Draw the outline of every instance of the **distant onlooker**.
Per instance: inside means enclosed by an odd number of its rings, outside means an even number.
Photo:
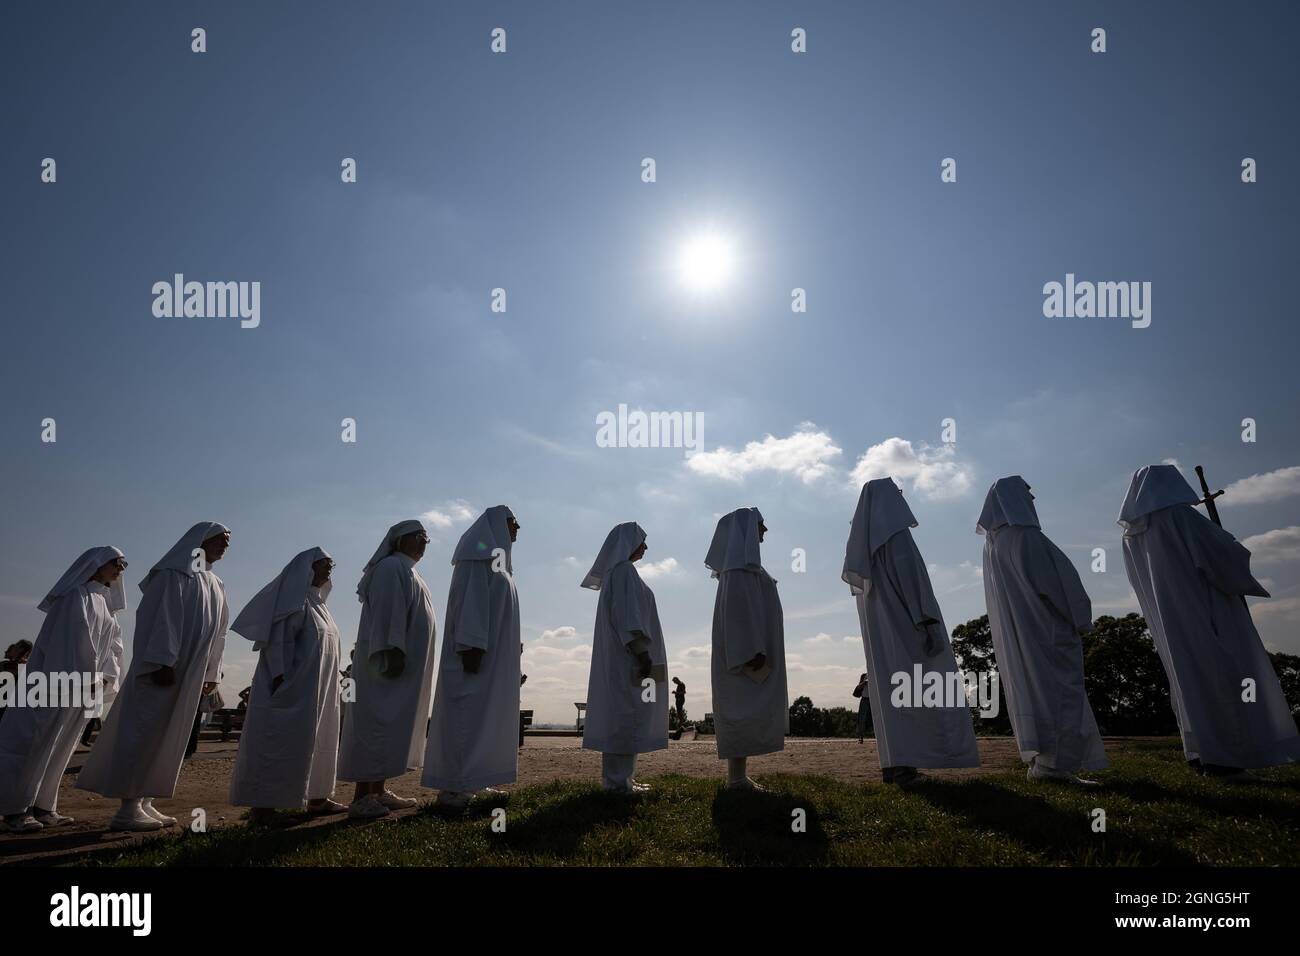
[[[6,650],[4,657],[0,664],[0,672],[11,673],[16,679],[18,672],[18,667],[28,661],[33,645],[31,641],[24,639],[11,644]],[[5,707],[0,706],[0,719],[4,716]]]
[[[684,705],[686,694],[686,685],[677,677],[673,677],[672,681],[676,686],[673,691],[678,730],[684,729],[685,719],[685,709]]]
[[[868,673],[863,673],[853,692],[853,696],[859,698],[859,702],[856,726],[859,737],[859,744],[863,743],[865,735],[872,732],[868,682]]]

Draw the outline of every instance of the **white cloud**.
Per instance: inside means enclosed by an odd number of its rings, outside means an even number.
[[[1300,466],[1292,466],[1260,474],[1256,474],[1232,483],[1225,489],[1224,502],[1232,504],[1259,504],[1273,502],[1288,497],[1300,494]]]
[[[570,626],[559,626],[559,627],[543,630],[540,637],[540,641],[557,641],[574,639],[577,635],[576,627]]]
[[[1272,563],[1284,561],[1300,560],[1300,526],[1290,526],[1286,528],[1277,529],[1243,539],[1241,543],[1252,553],[1252,560],[1261,563]]]
[[[688,660],[706,659],[711,657],[712,648],[707,646],[694,646],[686,648],[682,653],[681,657]]]
[[[477,513],[469,503],[460,499],[445,503],[441,508],[432,509],[422,514],[421,518],[435,529],[444,530],[451,527],[455,523],[467,521],[475,517]]]
[[[658,562],[651,562],[641,561],[637,563],[637,568],[641,577],[647,579],[655,579],[670,576],[679,573],[680,569],[679,563],[675,558],[667,557]]]
[[[939,499],[958,497],[966,493],[973,484],[973,472],[968,465],[957,460],[955,451],[950,444],[934,448],[924,444],[914,447],[910,441],[897,437],[892,437],[872,446],[858,459],[850,477],[855,487],[875,478],[892,477],[905,487],[909,482],[915,491],[926,498]]]
[[[843,642],[861,646],[862,640],[861,635],[850,635],[843,638]]]
[[[803,643],[808,644],[823,644],[830,643],[832,639],[831,635],[825,632],[821,632],[814,636],[804,640]]]
[[[765,471],[794,475],[807,484],[832,474],[831,460],[842,454],[829,435],[810,422],[803,422],[795,433],[786,438],[778,438],[768,433],[762,441],[751,441],[739,452],[720,446],[716,451],[696,453],[686,459],[687,467],[697,474],[739,483],[750,473]]]
[[[1252,601],[1250,608],[1251,614],[1256,617],[1272,617],[1277,616],[1290,619],[1300,617],[1300,597],[1289,597],[1286,598],[1256,601]]]

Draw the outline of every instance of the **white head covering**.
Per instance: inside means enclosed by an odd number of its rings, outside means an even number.
[[[1178,504],[1192,504],[1201,500],[1175,466],[1164,464],[1144,466],[1134,473],[1117,522],[1126,528],[1152,512]]]
[[[976,529],[977,533],[984,534],[1008,525],[1041,528],[1028,484],[1020,475],[999,478],[989,489]]]
[[[400,538],[408,534],[425,531],[424,525],[418,520],[410,519],[399,522],[390,527],[372,557],[363,568],[363,573],[357,588],[357,595],[359,600],[364,603],[368,590],[368,585],[373,568],[381,561],[395,552],[397,543]]]
[[[628,560],[630,556],[646,540],[647,534],[635,521],[617,525],[609,532],[591,569],[581,583],[581,587],[597,590],[601,589],[604,579],[616,566]]]
[[[43,612],[47,612],[59,598],[79,586],[87,583],[100,568],[116,559],[121,559],[125,568],[124,553],[111,545],[91,548],[82,553],[63,575],[37,607]],[[121,574],[107,590],[105,596],[110,612],[116,612],[126,608],[126,598],[123,578]]]
[[[862,593],[869,578],[872,556],[897,533],[917,526],[917,522],[897,485],[891,477],[870,480],[863,487],[851,524],[842,574],[842,580],[849,584],[853,593]]]
[[[161,559],[152,566],[140,583],[141,590],[145,591],[156,572],[163,570],[175,570],[187,574],[192,574],[193,551],[211,538],[229,532],[228,528],[220,523],[203,521],[191,527]]]
[[[506,519],[514,517],[512,512],[507,506],[499,505],[486,509],[462,535],[457,544],[451,560],[452,565],[465,561],[492,561],[494,549],[500,548],[504,551],[506,572],[513,573],[511,558],[512,543]]]
[[[758,526],[763,517],[757,508],[748,507],[739,509],[722,517],[718,523],[704,562],[716,577],[724,572],[739,569],[761,569],[760,545]]]
[[[278,576],[260,590],[243,609],[230,628],[255,644],[261,644],[269,641],[273,626],[276,622],[303,608],[314,577],[313,562],[330,557],[323,549],[316,547],[301,551],[288,563]],[[322,599],[328,596],[330,581],[320,588]]]

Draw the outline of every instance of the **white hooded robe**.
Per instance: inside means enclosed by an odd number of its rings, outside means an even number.
[[[119,799],[173,797],[205,681],[218,682],[229,616],[223,583],[202,556],[192,557],[203,542],[229,530],[214,522],[201,522],[190,529],[140,582],[144,595],[136,615],[132,660],[118,697],[77,779],[76,787]],[[164,667],[174,668],[176,680],[169,686],[158,686],[150,675]],[[197,560],[203,570],[194,569]]]
[[[453,792],[470,792],[501,784],[515,783],[517,776],[520,688],[520,629],[518,601],[512,571],[510,539],[507,522],[512,513],[504,506],[494,506],[479,516],[458,542],[452,561],[454,566],[447,605],[447,631],[440,659],[422,783],[429,788]],[[465,672],[460,652],[474,647],[483,651],[477,673]]]
[[[783,611],[775,581],[761,565],[758,525],[763,518],[756,508],[741,508],[720,519],[704,563],[718,580],[713,620],[711,666],[712,696],[717,747],[720,759],[740,758],[781,751],[790,725],[784,641]],[[764,671],[771,670],[758,682],[745,665],[760,653],[765,655]]]
[[[1300,760],[1300,739],[1279,681],[1242,596],[1270,596],[1249,572],[1250,552],[1231,535],[1192,508],[1198,497],[1173,465],[1151,465],[1136,471],[1118,521],[1124,528],[1124,564],[1168,677],[1173,707],[1181,731],[1186,758],[1208,765],[1247,769],[1273,766]],[[1253,680],[1255,700],[1244,701],[1243,681]]]
[[[331,585],[312,586],[314,562],[330,557],[319,547],[299,553],[244,609],[230,628],[253,642],[260,654],[253,680],[230,788],[232,805],[265,808],[302,808],[311,800],[329,798],[335,789],[340,719],[339,632],[325,602]],[[278,688],[272,689],[276,677],[284,679]]]
[[[998,672],[1022,760],[1066,772],[1109,766],[1096,722],[1085,692],[1082,647],[1078,634],[1092,628],[1091,603],[1073,564],[1042,532],[1027,482],[1017,475],[997,480],[989,491],[976,530],[986,536],[983,560],[983,581]]]
[[[122,646],[116,612],[127,606],[121,576],[109,588],[89,579],[104,565],[123,556],[121,551],[111,547],[96,547],[82,553],[38,607],[47,614],[26,665],[26,673],[90,675],[100,683],[100,709],[115,691]],[[0,724],[0,815],[18,814],[35,807],[56,811],[59,785],[89,717],[83,700],[68,702],[69,706],[57,706],[49,699],[45,706],[12,708]]]
[[[922,674],[937,673],[947,687],[959,673],[924,561],[909,531],[918,524],[891,477],[865,483],[852,522],[842,578],[849,585],[857,601],[866,657],[871,708],[881,767],[946,768],[974,767],[980,765],[971,713],[966,700],[942,700],[940,706],[916,706],[922,692],[914,687],[918,666]],[[912,688],[900,707],[896,689]],[[901,674],[908,683],[897,683]]]
[[[366,567],[357,592],[363,606],[353,660],[354,700],[345,708],[343,733],[338,762],[338,779],[354,782],[369,782],[390,779],[422,766],[429,707],[437,623],[430,593],[410,556],[394,551],[399,538],[424,529],[419,521],[409,520],[393,526]],[[392,651],[403,652],[404,668],[396,678],[384,674]]]
[[[645,651],[654,665],[666,665],[667,656],[653,591],[644,583],[629,556],[645,541],[646,534],[636,523],[624,523],[611,530],[593,566],[581,586],[600,591],[594,627],[583,748],[613,754],[638,754],[667,748],[669,693],[666,678],[654,685],[652,700],[646,700],[648,689],[642,685],[636,653]]]

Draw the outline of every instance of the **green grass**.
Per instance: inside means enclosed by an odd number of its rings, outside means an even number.
[[[1264,784],[1232,785],[1194,776],[1186,769],[1178,746],[1165,742],[1131,742],[1112,754],[1113,769],[1093,775],[1107,786],[1091,791],[1028,782],[1020,770],[955,783],[930,783],[906,792],[880,785],[860,786],[814,776],[774,775],[760,777],[769,794],[725,793],[718,782],[674,775],[652,778],[653,793],[632,799],[602,794],[594,784],[556,783],[521,788],[495,803],[478,801],[463,815],[447,816],[430,809],[397,821],[272,829],[234,826],[204,834],[151,838],[118,855],[96,855],[96,865],[516,866],[923,865],[1300,865],[1300,766],[1263,771]],[[506,832],[491,830],[493,803],[506,808]],[[1106,811],[1106,833],[1093,833],[1090,813],[1097,806]],[[792,833],[792,811],[806,810],[806,833]]]

